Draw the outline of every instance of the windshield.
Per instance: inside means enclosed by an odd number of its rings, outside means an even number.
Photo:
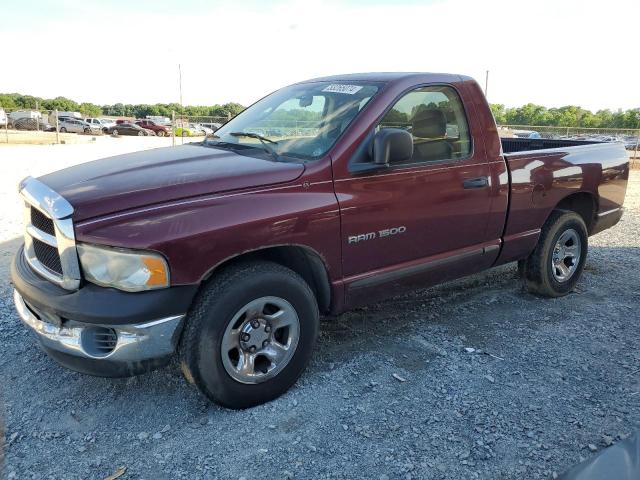
[[[264,151],[264,141],[269,142],[269,146],[278,156],[285,155],[304,158],[314,158],[324,155],[333,145],[341,134],[379,89],[379,84],[356,82],[343,83],[337,82],[313,82],[289,86],[277,91],[254,104],[215,132],[215,136],[206,140],[206,144],[218,146],[241,146],[254,147]]]

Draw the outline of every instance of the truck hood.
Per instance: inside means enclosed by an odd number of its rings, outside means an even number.
[[[304,165],[296,163],[275,162],[271,160],[241,155],[231,151],[198,144],[161,148],[100,159],[58,171],[38,178],[70,202],[74,208],[74,220],[79,221],[139,207],[162,203],[185,198],[293,181],[303,173]]]

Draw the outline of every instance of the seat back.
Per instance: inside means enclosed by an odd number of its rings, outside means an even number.
[[[452,158],[453,150],[452,146],[446,139],[446,132],[447,124],[446,115],[440,109],[426,108],[418,111],[412,118],[412,134],[414,138],[414,154],[411,161],[417,162],[443,160]]]

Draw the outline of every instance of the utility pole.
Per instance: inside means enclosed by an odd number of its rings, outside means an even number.
[[[56,139],[56,143],[59,144],[60,144],[59,128],[59,124],[58,111],[56,108],[54,111],[55,119],[55,123]]]
[[[636,142],[633,159],[631,166],[633,168],[638,158],[638,150],[640,143],[640,120],[638,123],[638,129],[636,132]]]
[[[175,146],[175,132],[176,128],[175,117],[175,112],[176,111],[172,110],[171,115],[172,135],[172,146],[176,147]]]
[[[179,74],[179,87],[180,115],[181,115],[180,120],[181,128],[182,128],[181,132],[184,132],[185,125],[184,122],[184,113],[182,93],[182,83],[181,64],[178,64]],[[184,144],[184,133],[182,133],[181,136],[181,144]]]
[[[485,85],[484,94],[485,92],[485,97],[488,98],[488,88],[489,74],[489,70],[486,70]]]

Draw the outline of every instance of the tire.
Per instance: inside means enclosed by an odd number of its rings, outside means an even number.
[[[85,134],[91,133],[91,129],[89,128],[85,128],[84,131]]]
[[[156,136],[160,137],[164,137],[164,132],[160,130],[156,132]]]
[[[256,262],[235,265],[224,270],[203,287],[188,314],[179,346],[181,368],[185,378],[213,402],[232,409],[244,409],[273,400],[288,390],[297,380],[308,364],[318,334],[319,318],[317,302],[309,286],[299,275],[287,268],[271,262]],[[253,372],[253,376],[244,373],[240,367],[242,363],[252,367],[253,362],[241,362],[241,358],[249,358],[253,354],[256,368],[249,368],[245,372]],[[266,356],[267,352],[283,356],[272,363]],[[262,342],[258,349],[250,342]],[[281,327],[283,320],[291,325]],[[283,348],[284,341],[289,345],[288,349]],[[254,314],[241,315],[248,311]]]
[[[544,225],[537,246],[528,258],[518,263],[518,269],[526,289],[533,294],[549,297],[558,297],[566,295],[574,289],[583,271],[588,251],[588,232],[583,218],[574,212],[562,211],[554,211]]]
[[[112,135],[117,136],[118,136],[118,131],[117,129],[113,129],[112,131]]]
[[[61,127],[60,129],[60,133],[66,133],[67,131],[68,130],[64,127]]]
[[[137,135],[140,136],[144,136],[147,134],[143,133],[145,132],[139,131]]]

